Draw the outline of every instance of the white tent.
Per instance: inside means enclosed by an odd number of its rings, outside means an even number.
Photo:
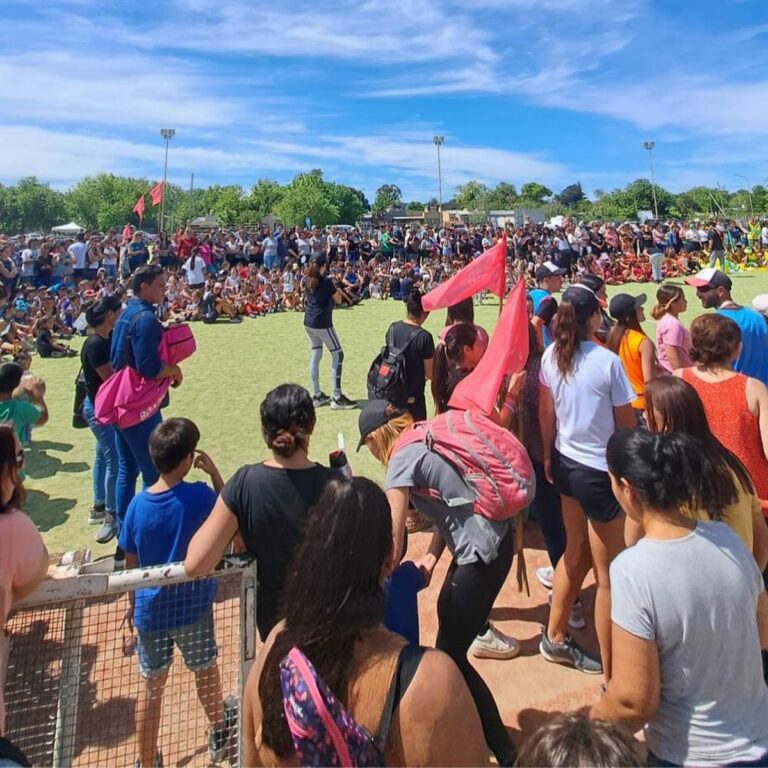
[[[52,233],[56,234],[71,235],[75,235],[79,233],[84,231],[84,228],[77,224],[77,223],[73,221],[69,223],[51,228]]]

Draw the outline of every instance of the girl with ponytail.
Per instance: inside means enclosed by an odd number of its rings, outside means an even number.
[[[656,296],[657,302],[651,312],[653,319],[657,321],[656,330],[656,345],[659,365],[666,371],[670,373],[674,370],[689,367],[693,364],[689,354],[691,346],[689,333],[678,317],[687,309],[687,302],[683,289],[679,286],[668,284],[662,284],[658,289]]]
[[[609,566],[611,561],[624,547],[624,518],[611,490],[605,455],[608,440],[616,428],[634,425],[631,403],[635,396],[618,357],[592,340],[602,321],[598,298],[586,285],[573,285],[563,295],[558,310],[553,343],[545,351],[541,361],[539,415],[542,436],[544,473],[547,481],[554,484],[560,494],[566,537],[565,551],[555,568],[550,616],[540,642],[540,651],[548,661],[572,666],[585,673],[610,675],[611,646]],[[602,661],[590,657],[567,634],[568,619],[577,594],[590,568],[594,568],[597,585],[595,620]]]
[[[622,722],[633,731],[644,726],[649,765],[768,765],[768,689],[764,680],[760,649],[768,646],[768,600],[759,570],[737,535],[723,522],[703,522],[692,519],[686,510],[704,507],[719,491],[713,457],[701,441],[685,433],[656,434],[634,429],[618,431],[608,442],[607,458],[614,494],[629,518],[644,530],[644,538],[620,554],[611,565],[612,601],[613,672],[604,697],[592,709],[591,718]]]

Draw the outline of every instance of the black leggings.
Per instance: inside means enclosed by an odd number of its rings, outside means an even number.
[[[511,765],[515,758],[515,752],[503,723],[493,696],[482,678],[468,660],[467,653],[472,642],[485,626],[494,603],[509,573],[514,555],[515,536],[514,525],[513,524],[500,545],[498,556],[492,562],[487,564],[479,560],[468,565],[458,565],[454,559],[449,568],[439,596],[437,606],[439,623],[436,648],[448,654],[458,666],[472,695],[480,717],[486,742],[496,757],[500,765]]]

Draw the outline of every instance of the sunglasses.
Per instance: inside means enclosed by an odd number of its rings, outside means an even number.
[[[718,286],[710,285],[706,285],[708,286],[703,286],[696,289],[697,293],[707,293],[712,291],[716,289],[717,287]]]

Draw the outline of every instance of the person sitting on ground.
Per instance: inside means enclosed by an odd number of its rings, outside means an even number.
[[[306,529],[293,558],[284,592],[285,619],[271,632],[247,680],[243,696],[243,728],[245,765],[294,766],[300,757],[283,706],[301,694],[294,679],[281,681],[281,666],[298,648],[320,679],[358,724],[379,738],[385,764],[406,766],[489,765],[489,756],[483,740],[479,717],[456,665],[443,653],[408,645],[402,637],[383,627],[386,599],[382,585],[393,564],[392,521],[386,497],[379,487],[367,478],[333,479],[308,515]],[[311,764],[331,764],[331,755],[326,756],[331,739],[322,733],[305,739],[305,759],[327,756]]]
[[[5,708],[3,692],[8,656],[8,639],[3,628],[14,603],[33,592],[45,577],[48,568],[49,556],[41,536],[32,520],[20,510],[24,500],[21,471],[24,460],[24,452],[11,424],[0,422],[0,736],[5,735]]]
[[[633,768],[643,765],[638,756],[637,742],[625,728],[603,720],[591,720],[582,713],[565,713],[553,717],[529,736],[520,751],[517,764],[520,768],[570,768],[574,766],[589,766],[597,768]]]
[[[223,488],[211,515],[191,541],[185,562],[185,570],[190,577],[206,574],[218,563],[233,538],[239,531],[247,551],[257,557],[258,576],[256,620],[261,639],[265,639],[282,615],[281,600],[288,568],[305,526],[309,508],[317,502],[325,486],[338,473],[309,459],[309,443],[316,424],[315,409],[308,391],[296,384],[283,384],[270,391],[260,405],[261,434],[272,455],[268,460],[240,468]]]
[[[608,442],[607,458],[613,491],[628,517],[641,527],[645,537],[619,554],[611,564],[613,673],[604,696],[592,709],[590,717],[623,723],[633,731],[644,726],[650,765],[766,765],[768,761],[768,687],[764,682],[760,649],[768,647],[768,596],[754,559],[731,528],[720,522],[694,521],[685,510],[704,507],[721,493],[712,459],[700,441],[684,433],[654,434],[638,429],[617,431]]]
[[[209,756],[212,762],[220,762],[232,730],[233,706],[222,698],[212,607],[216,586],[212,580],[200,580],[170,587],[154,587],[129,593],[130,604],[126,617],[138,632],[138,656],[140,673],[144,681],[136,710],[136,731],[140,766],[156,766],[160,751],[157,743],[162,709],[163,692],[173,658],[173,646],[178,647],[189,670],[193,672],[198,695],[211,727],[209,738]],[[119,534],[119,544],[125,555],[127,568],[156,566],[183,560],[191,538],[210,513],[216,500],[216,493],[204,482],[188,483],[184,479],[195,466],[208,474],[217,492],[224,482],[211,458],[197,447],[201,433],[193,422],[184,418],[172,418],[157,425],[150,435],[149,453],[160,476],[157,481],[131,501]]]
[[[8,422],[13,424],[18,439],[21,445],[25,444],[28,427],[44,425],[48,420],[49,416],[44,397],[45,387],[44,382],[37,376],[24,376],[24,369],[16,363],[2,363],[0,367],[0,422]],[[22,382],[30,400],[15,397],[14,393]]]
[[[59,343],[54,340],[52,330],[53,322],[52,318],[44,316],[39,319],[36,324],[36,347],[38,354],[41,358],[58,358],[75,356],[77,353],[65,345]]]

